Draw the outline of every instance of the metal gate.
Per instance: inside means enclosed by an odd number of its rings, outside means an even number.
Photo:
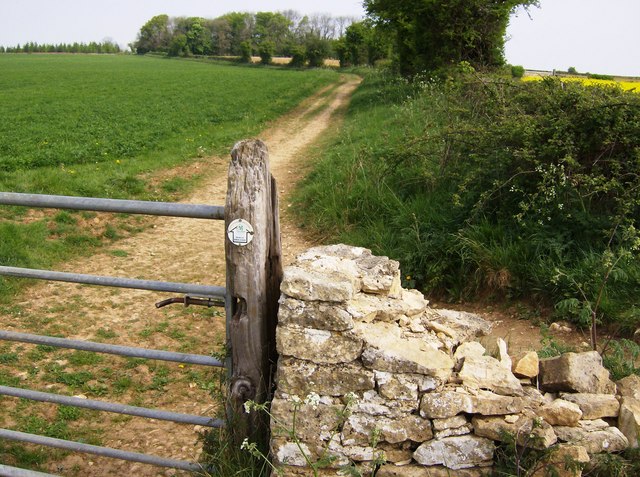
[[[263,254],[263,241],[254,237],[278,235],[277,202],[275,198],[275,183],[269,173],[266,147],[261,141],[244,141],[237,144],[232,153],[226,206],[219,206],[26,194],[0,192],[0,205],[4,205],[178,217],[226,221],[227,238],[225,247],[227,258],[227,287],[133,279],[0,266],[0,275],[14,277],[59,281],[92,285],[184,294],[183,302],[225,307],[227,326],[227,353],[230,357],[226,363],[210,356],[122,346],[0,330],[0,340],[5,340],[125,356],[207,366],[227,367],[231,384],[227,421],[237,425],[236,440],[266,432],[257,416],[230,416],[238,411],[247,399],[265,402],[268,393],[261,384],[270,380],[262,371],[271,369],[273,344],[263,340],[272,340],[269,332],[254,345],[266,351],[247,357],[242,350],[251,344],[245,340],[254,334],[251,330],[256,327],[263,331],[265,318],[261,309],[252,304],[255,300],[241,290],[249,288],[251,293],[261,294],[259,301],[264,302],[264,294],[252,284],[237,284],[232,275],[240,274],[251,276],[256,272],[252,268],[265,270],[266,264],[254,258]],[[191,415],[4,386],[0,386],[1,395],[136,416],[215,428],[226,426],[224,421],[205,416]],[[0,438],[189,471],[213,470],[203,468],[201,464],[35,435],[0,428]],[[279,237],[275,237],[278,249],[267,251],[268,260],[277,262],[265,278],[279,286],[281,271],[279,262]],[[0,463],[0,475],[35,476],[46,474],[6,466]],[[243,322],[244,335],[234,344],[234,325]],[[277,208],[265,222],[262,207]],[[247,178],[251,178],[255,191],[247,190]],[[268,299],[267,308],[273,309],[275,296]],[[255,190],[261,190],[265,197],[256,197]]]

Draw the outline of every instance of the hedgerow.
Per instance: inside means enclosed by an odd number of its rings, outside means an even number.
[[[466,72],[444,80],[405,82],[376,75],[369,77],[355,98],[344,133],[325,162],[319,164],[299,196],[306,214],[311,211],[316,228],[335,231],[332,239],[355,242],[400,260],[409,285],[452,299],[476,296],[536,298],[555,304],[559,313],[586,327],[593,321],[620,321],[629,326],[639,321],[635,295],[640,285],[638,254],[640,247],[640,96],[614,87],[591,87],[549,79],[533,83],[501,80],[476,74],[467,67]]]

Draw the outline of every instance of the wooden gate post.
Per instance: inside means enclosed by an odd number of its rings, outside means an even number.
[[[236,144],[231,153],[232,158],[229,168],[227,194],[225,208],[225,234],[227,311],[227,355],[230,360],[229,402],[227,411],[229,428],[237,445],[245,438],[263,445],[268,442],[268,419],[265,413],[255,412],[246,413],[243,405],[249,399],[261,404],[270,399],[272,378],[277,358],[275,346],[275,336],[280,283],[282,278],[281,250],[277,190],[274,178],[270,175],[267,147],[261,140],[246,140]]]

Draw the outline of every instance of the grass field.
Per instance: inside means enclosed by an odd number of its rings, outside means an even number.
[[[172,200],[198,177],[171,177],[160,185],[153,183],[153,172],[214,154],[226,155],[236,141],[256,135],[266,124],[288,111],[316,90],[338,79],[336,72],[323,70],[303,71],[131,56],[83,55],[0,55],[0,190],[4,191],[155,200]],[[34,215],[23,208],[0,206],[0,265],[48,268],[77,254],[136,230],[139,225],[135,219],[117,217],[98,228],[90,223],[91,215],[62,212]],[[11,295],[15,283],[0,279],[0,300]]]
[[[227,152],[235,141],[256,134],[266,123],[287,111],[319,87],[336,79],[336,74],[329,71],[308,72],[250,67],[240,67],[130,56],[14,55],[0,55],[0,153],[0,189],[4,190],[122,197],[143,194],[142,187],[134,177],[141,172],[171,166],[192,157]]]

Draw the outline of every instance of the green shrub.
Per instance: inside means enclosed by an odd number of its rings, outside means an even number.
[[[587,73],[588,78],[600,80],[605,80],[610,81],[614,80],[614,77],[610,75],[600,74],[593,74],[589,73],[588,75]]]
[[[275,43],[271,41],[263,41],[258,48],[259,55],[261,59],[261,63],[268,66],[271,62],[275,51]]]
[[[288,66],[299,68],[304,66],[306,59],[306,52],[304,46],[295,46],[291,48],[291,59]]]
[[[243,63],[251,63],[252,61],[252,55],[253,51],[252,47],[251,42],[247,41],[245,41],[240,44],[241,50],[241,54],[240,61]]]
[[[521,78],[524,76],[525,70],[523,66],[517,65],[512,65],[511,68],[511,73],[512,77],[517,78]]]

